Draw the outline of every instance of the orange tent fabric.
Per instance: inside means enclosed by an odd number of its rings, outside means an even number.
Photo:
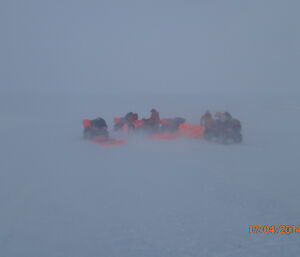
[[[200,137],[204,135],[204,127],[200,125],[196,125],[185,123],[181,123],[179,127],[179,131],[180,135],[192,138],[195,138]]]
[[[84,128],[90,128],[91,126],[91,121],[89,120],[83,120],[82,123]]]
[[[161,119],[160,122],[162,125],[168,125],[169,121],[169,119]]]
[[[119,117],[115,117],[114,119],[114,123],[117,124],[121,122],[121,118]]]
[[[141,127],[143,125],[143,121],[141,120],[136,120],[132,123],[134,123],[135,128]]]

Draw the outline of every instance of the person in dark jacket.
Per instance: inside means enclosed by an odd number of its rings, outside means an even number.
[[[210,139],[216,135],[214,128],[215,124],[215,120],[212,117],[211,113],[208,111],[201,117],[200,121],[200,125],[204,127],[204,137],[208,139]]]
[[[133,119],[134,121],[138,120],[138,113],[133,113]]]
[[[159,124],[160,122],[160,116],[156,109],[152,109],[151,112],[150,121],[149,119],[150,123],[151,123],[155,125]]]
[[[214,124],[214,121],[210,112],[208,111],[201,117],[200,121],[200,125],[204,127],[207,130],[212,129]]]
[[[231,126],[234,132],[236,132],[240,133],[242,128],[241,123],[238,119],[232,118],[230,124],[231,122]]]
[[[149,119],[142,119],[144,126],[143,124],[143,128],[146,132],[147,131],[151,133],[154,133],[158,131],[160,126],[160,116],[158,111],[154,109],[151,110],[151,115]]]
[[[93,120],[91,120],[91,124],[94,129],[98,129],[99,130],[103,129],[107,129],[107,125],[105,120],[104,119],[99,117],[100,118],[97,118]]]
[[[132,130],[136,127],[134,126],[135,114],[132,112],[130,112],[126,114],[125,117],[126,118],[124,118],[129,130]]]

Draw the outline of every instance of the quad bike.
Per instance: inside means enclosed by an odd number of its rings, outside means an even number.
[[[83,135],[84,139],[92,139],[96,137],[106,137],[106,139],[109,135],[109,134],[106,128],[100,129],[88,128],[84,128]]]
[[[109,137],[109,133],[108,132],[107,127],[98,128],[93,126],[92,127],[92,122],[89,120],[84,120],[83,123],[84,130],[83,131],[83,138],[86,139],[92,139],[96,137],[102,137],[107,138]]]
[[[230,144],[235,143],[237,144],[242,142],[243,140],[243,138],[240,129],[237,129],[230,128],[226,129],[218,130],[214,129],[210,129],[206,130],[204,134],[204,138],[210,141],[212,141],[224,144]]]

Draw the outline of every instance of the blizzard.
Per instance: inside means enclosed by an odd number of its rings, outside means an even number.
[[[299,61],[299,33],[295,29],[299,23],[296,1],[253,1],[249,3],[237,1],[163,1],[159,2],[109,1],[73,1],[52,2],[44,1],[3,1],[2,18],[10,22],[4,28],[2,68],[0,106],[0,257],[44,256],[49,257],[241,257],[298,257],[300,248],[300,234],[261,233],[250,234],[249,225],[300,225],[299,149],[300,145],[299,98],[299,76],[296,72]],[[143,135],[127,135],[112,131],[114,117],[124,115],[130,111],[138,112],[141,117],[148,117],[151,107],[159,110],[161,117],[185,117],[189,123],[199,124],[201,115],[206,111],[229,111],[242,122],[243,143],[239,145],[223,145],[206,141],[202,138],[167,141],[155,140]],[[82,120],[101,116],[107,121],[112,136],[127,139],[127,143],[119,146],[103,147],[82,139]]]

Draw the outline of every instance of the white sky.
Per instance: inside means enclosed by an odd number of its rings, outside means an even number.
[[[32,0],[23,1],[9,0],[2,0],[0,4],[1,48],[1,90],[3,94],[27,93],[38,94],[59,93],[68,94],[121,92],[158,93],[185,92],[192,93],[215,92],[253,92],[269,94],[283,87],[296,92],[300,81],[298,76],[300,51],[299,14],[300,2],[296,0],[253,0],[249,1],[231,0],[226,1],[220,0],[209,1],[205,0],[175,0],[135,1],[131,0],[99,1],[94,0],[82,1],[66,0],[54,1]]]

